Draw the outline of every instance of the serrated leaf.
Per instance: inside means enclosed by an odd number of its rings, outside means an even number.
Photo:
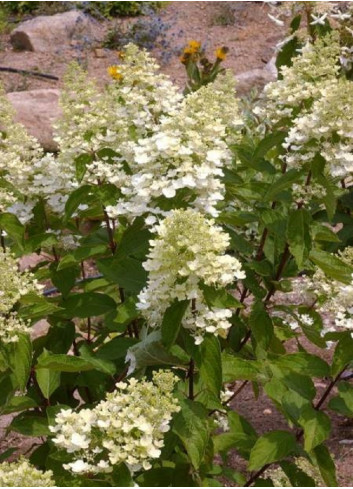
[[[99,316],[116,309],[116,302],[108,295],[96,292],[86,292],[88,293],[72,294],[60,302],[60,305],[64,310],[63,314],[68,318],[83,318]]]
[[[183,443],[193,466],[197,470],[204,460],[210,435],[208,425],[208,412],[200,403],[188,400],[183,400],[181,403],[181,411],[175,416],[173,424],[173,431],[180,439]]]
[[[51,433],[48,427],[48,422],[46,417],[42,417],[28,413],[23,413],[13,419],[8,429],[12,431],[15,431],[23,435],[37,437],[50,435]]]
[[[310,253],[310,258],[327,276],[344,283],[348,284],[351,282],[353,271],[353,267],[348,265],[336,256],[322,250],[316,249],[312,249]]]
[[[218,289],[214,287],[208,286],[206,284],[200,283],[200,287],[203,293],[205,301],[210,308],[243,308],[244,306],[235,297],[230,294],[223,288]]]
[[[222,371],[221,350],[218,338],[213,335],[206,334],[200,348],[200,355],[201,361],[199,365],[200,376],[207,389],[219,397],[222,386]]]
[[[313,451],[314,456],[322,477],[326,484],[330,487],[337,487],[338,483],[336,477],[336,471],[335,464],[328,450],[325,445],[320,445],[315,447]]]
[[[178,336],[184,315],[190,302],[189,300],[185,300],[181,301],[174,301],[166,310],[164,314],[161,326],[161,331],[162,341],[165,347],[168,349],[174,344]]]
[[[42,369],[48,369],[59,372],[78,372],[82,371],[91,370],[96,367],[88,361],[79,357],[61,354],[51,354],[43,358],[38,359],[38,362],[36,366],[36,371]]]
[[[80,204],[85,204],[89,195],[90,195],[92,191],[92,187],[89,185],[85,185],[78,188],[71,193],[65,205],[65,218],[66,220],[70,218],[78,208]]]
[[[256,380],[260,372],[260,365],[257,361],[253,360],[248,360],[225,353],[222,353],[223,382],[228,383],[233,382],[236,380],[247,380],[252,381]]]
[[[286,431],[273,431],[260,437],[256,442],[250,454],[248,470],[257,470],[263,467],[264,465],[279,461],[292,454],[297,451],[297,446],[295,437],[293,434]]]
[[[315,447],[319,445],[328,438],[330,432],[331,426],[330,420],[326,414],[321,411],[316,410],[309,405],[303,408],[301,415],[299,419],[299,424],[303,427],[304,431],[304,448],[307,452],[311,452]]]
[[[20,334],[18,342],[11,344],[9,348],[9,357],[10,367],[15,376],[19,386],[20,390],[24,390],[26,387],[28,379],[30,374],[32,359],[32,345],[29,336],[25,334]]]
[[[350,332],[346,331],[344,335],[338,342],[336,346],[333,358],[332,365],[332,374],[335,378],[350,362],[353,362],[353,339]]]
[[[273,323],[262,302],[260,301],[256,301],[253,306],[250,314],[249,323],[251,327],[252,334],[257,343],[262,349],[267,350],[271,342],[274,332]]]
[[[309,255],[311,247],[310,225],[311,215],[304,209],[296,209],[289,212],[287,227],[287,238],[290,251],[294,257],[299,268],[302,268]]]
[[[61,372],[52,370],[43,368],[44,369],[36,369],[36,379],[40,389],[43,395],[46,399],[49,399],[51,395],[60,385]],[[51,354],[46,350],[44,349],[43,353],[37,358],[39,363],[42,359],[50,357]]]
[[[288,368],[298,373],[304,373],[313,377],[325,377],[330,375],[330,369],[328,365],[324,360],[317,356],[304,352],[297,352],[299,353],[288,354],[281,356],[273,362],[278,366],[284,368]]]
[[[147,336],[146,338],[135,345],[128,350],[128,357],[132,359],[132,363],[136,369],[147,367],[147,366],[180,365],[187,363],[184,358],[180,358],[173,353],[173,349],[170,351],[166,350],[161,340],[161,335],[159,331],[155,331]]]

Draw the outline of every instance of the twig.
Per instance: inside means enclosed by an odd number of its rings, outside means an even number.
[[[33,71],[31,71],[20,69],[8,67],[0,67],[0,72],[7,72],[20,74],[38,77],[57,81],[60,79],[56,76],[52,75]]]

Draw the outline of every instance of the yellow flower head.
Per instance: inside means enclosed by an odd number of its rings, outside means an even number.
[[[218,60],[222,61],[226,59],[226,56],[229,50],[226,46],[223,46],[216,49],[215,53],[217,60]]]
[[[198,53],[201,47],[201,43],[200,42],[195,40],[190,40],[192,41],[189,41],[187,46],[184,49],[184,54],[194,54]]]
[[[114,79],[119,81],[122,80],[123,76],[122,75],[119,71],[119,67],[115,65],[111,66],[109,66],[107,70],[109,75]]]
[[[194,40],[190,40],[188,43],[189,47],[195,50],[195,51],[199,50],[201,46],[201,42]]]
[[[121,59],[123,60],[125,57],[126,56],[124,51],[116,51],[117,56]]]

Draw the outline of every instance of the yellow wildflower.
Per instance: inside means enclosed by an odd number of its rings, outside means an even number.
[[[194,40],[190,40],[188,43],[189,47],[194,50],[194,52],[198,51],[199,50],[201,46],[201,42]]]
[[[109,66],[107,70],[109,75],[114,79],[120,81],[123,77],[121,73],[119,71],[119,67],[115,65],[111,66]]]
[[[223,46],[216,49],[215,53],[217,60],[218,60],[222,61],[226,59],[227,52],[230,50],[227,47]]]

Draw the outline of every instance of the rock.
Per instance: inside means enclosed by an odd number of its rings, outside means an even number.
[[[97,48],[94,50],[94,54],[96,58],[106,58],[106,53],[105,49],[101,48]]]
[[[58,89],[38,89],[34,90],[8,93],[7,96],[16,112],[15,120],[23,124],[31,135],[37,138],[39,142],[46,151],[55,151],[57,146],[53,139],[53,123],[57,120],[60,115],[60,111],[58,103],[60,92]]]
[[[92,43],[95,38],[102,38],[102,31],[99,23],[89,16],[77,11],[73,10],[66,12],[57,14],[50,16],[39,16],[21,23],[11,34],[11,43],[14,48],[20,50],[43,52],[53,52],[64,47],[68,47],[73,39],[80,40],[82,42]]]
[[[244,95],[251,91],[250,90],[255,88],[261,91],[266,84],[272,81],[276,81],[277,76],[269,70],[264,68],[265,69],[255,69],[240,73],[236,75],[237,83],[236,88],[238,95]]]
[[[273,56],[265,66],[264,69],[265,70],[269,72],[273,75],[276,80],[278,73],[278,71],[276,65],[276,56]]]

